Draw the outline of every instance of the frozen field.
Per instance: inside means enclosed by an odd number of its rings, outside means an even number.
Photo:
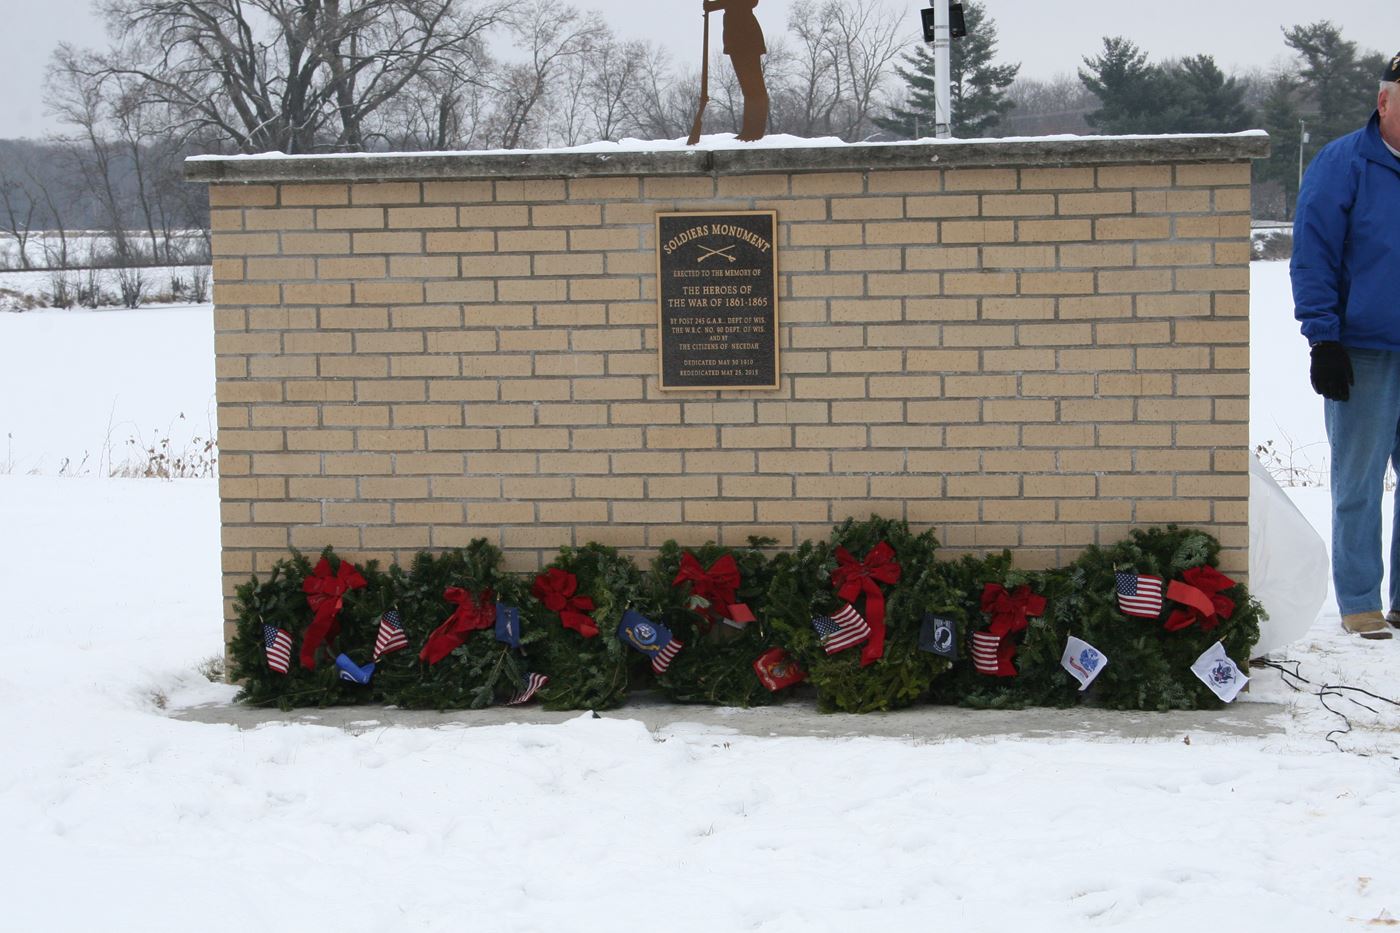
[[[1283,703],[1273,737],[1183,736],[1162,716],[1158,739],[1130,742],[1091,734],[963,740],[756,738],[682,721],[653,731],[620,713],[546,726],[410,729],[371,719],[348,732],[309,724],[274,724],[248,731],[170,719],[170,710],[228,700],[233,689],[204,680],[197,668],[221,650],[216,482],[112,479],[98,466],[78,478],[55,475],[62,460],[111,447],[112,423],[160,428],[184,418],[207,431],[213,384],[209,308],[197,307],[157,311],[0,314],[0,432],[14,443],[9,470],[0,470],[0,578],[12,605],[0,654],[0,864],[8,891],[0,931],[492,930],[840,931],[899,930],[1173,931],[1219,927],[1305,933],[1395,926],[1400,918],[1400,877],[1393,870],[1400,813],[1400,716],[1377,700],[1372,714],[1337,696],[1328,701],[1353,719],[1353,732],[1325,739],[1343,720],[1259,668],[1245,703]],[[1253,440],[1320,441],[1320,406],[1306,383],[1306,352],[1290,322],[1284,264],[1254,265]],[[1372,645],[1341,637],[1329,606],[1307,637],[1283,652],[1312,681],[1351,684],[1400,697],[1400,640]],[[1298,489],[1294,499],[1326,533],[1326,490]]]

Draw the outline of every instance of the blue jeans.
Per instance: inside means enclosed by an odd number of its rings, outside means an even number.
[[[1381,504],[1385,471],[1388,460],[1400,470],[1400,352],[1348,347],[1355,378],[1348,402],[1324,400],[1325,421],[1331,450],[1332,570],[1341,615],[1375,611],[1382,609],[1380,590],[1383,577]],[[1389,607],[1400,611],[1400,536],[1393,532],[1390,553]],[[1400,529],[1400,496],[1396,496],[1397,520],[1394,529]]]

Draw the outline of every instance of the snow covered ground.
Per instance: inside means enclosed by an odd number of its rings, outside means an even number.
[[[1084,735],[919,742],[895,739],[755,738],[679,723],[653,732],[622,714],[555,725],[403,729],[367,721],[352,733],[303,723],[244,730],[169,719],[168,710],[229,699],[232,688],[206,682],[196,668],[220,650],[217,494],[213,480],[148,481],[50,475],[65,451],[102,440],[114,397],[131,423],[159,425],[208,401],[212,366],[207,309],[0,316],[1,432],[13,432],[48,475],[0,474],[0,582],[11,603],[0,653],[0,860],[7,892],[0,930],[303,931],[493,930],[839,931],[941,929],[960,931],[1231,928],[1309,932],[1395,926],[1400,910],[1393,827],[1400,824],[1398,717],[1375,700],[1376,715],[1331,696],[1357,723],[1336,749],[1324,737],[1343,721],[1258,668],[1247,702],[1288,703],[1277,735],[1261,739],[1200,735],[1182,743],[1163,716],[1162,740],[1132,742]],[[1280,263],[1255,266],[1254,438],[1322,436],[1280,285]],[[1284,651],[1306,677],[1400,697],[1400,642],[1366,644],[1342,637],[1328,608],[1307,638]],[[1325,533],[1326,491],[1302,489],[1296,500]]]
[[[140,465],[146,447],[168,438],[173,451],[198,450],[213,433],[215,423],[212,306],[184,306],[134,310],[76,311],[46,310],[0,314],[0,474],[50,474],[106,476],[124,464]]]
[[[126,275],[130,283],[139,280],[142,299],[137,303],[142,307],[159,307],[192,299],[188,297],[196,275],[202,275],[206,297],[209,291],[209,266],[163,265],[131,269],[103,268],[61,271],[53,270],[0,270],[0,312],[52,307],[56,304],[55,293],[58,288],[66,288],[73,306],[106,308],[123,306],[121,276]],[[84,298],[85,291],[97,295],[96,299]]]

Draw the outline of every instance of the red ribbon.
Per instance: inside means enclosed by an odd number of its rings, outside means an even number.
[[[688,580],[692,585],[692,594],[705,600],[709,605],[703,609],[703,614],[710,619],[728,617],[730,607],[737,600],[737,590],[741,583],[741,575],[736,561],[732,555],[726,554],[719,557],[707,571],[695,556],[687,551],[682,554],[679,571],[671,584],[675,587]]]
[[[981,600],[981,610],[993,618],[987,631],[1002,638],[1027,629],[1029,617],[1043,615],[1046,608],[1046,598],[1033,593],[1028,585],[1022,585],[1009,592],[1000,584],[986,583]]]
[[[1186,607],[1174,610],[1165,623],[1165,630],[1175,632],[1197,623],[1203,631],[1211,631],[1231,616],[1235,608],[1234,600],[1222,595],[1220,591],[1234,587],[1235,582],[1208,564],[1188,569],[1182,573],[1183,581],[1169,581],[1165,597]]]
[[[1029,617],[1043,616],[1048,602],[1043,596],[1033,593],[1028,585],[1022,585],[1009,592],[1000,584],[986,583],[981,599],[981,610],[992,617],[987,633],[1000,639],[997,650],[998,669],[997,676],[1015,676],[1016,670],[1013,662],[1018,648],[1011,636],[1026,629],[1029,623]]]
[[[457,587],[448,587],[444,592],[444,599],[458,607],[453,614],[431,633],[419,656],[424,661],[431,665],[437,664],[463,643],[470,632],[494,626],[495,620],[494,595],[490,589],[482,591],[479,597],[467,590]]]
[[[837,547],[835,553],[839,565],[832,574],[831,580],[839,598],[853,604],[858,594],[865,593],[865,617],[872,632],[862,649],[861,666],[867,666],[882,657],[885,638],[885,599],[878,583],[896,584],[899,580],[902,571],[895,559],[895,552],[888,543],[881,541],[874,546],[862,561],[858,561],[843,547]]]
[[[559,614],[564,627],[576,631],[585,638],[595,637],[598,632],[596,622],[587,614],[596,608],[591,598],[586,596],[575,596],[578,584],[576,575],[558,568],[549,568],[546,572],[537,576],[532,586],[532,594],[550,610]]]
[[[338,636],[340,628],[338,614],[343,604],[343,594],[351,589],[363,588],[368,584],[356,567],[348,561],[341,561],[337,572],[333,574],[328,559],[323,557],[314,568],[312,575],[304,579],[302,587],[313,613],[313,621],[304,634],[300,654],[300,664],[307,670],[315,670],[317,651],[325,642]]]

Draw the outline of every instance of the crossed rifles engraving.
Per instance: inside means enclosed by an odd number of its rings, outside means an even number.
[[[696,244],[703,253],[697,258],[697,263],[713,256],[719,256],[724,258],[731,263],[736,261],[736,257],[727,251],[734,248],[734,244],[714,249],[709,248],[700,244]]]

